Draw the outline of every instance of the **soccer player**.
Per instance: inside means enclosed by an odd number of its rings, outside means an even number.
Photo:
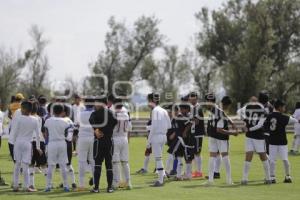
[[[286,129],[287,124],[295,124],[300,122],[300,120],[288,116],[283,114],[285,111],[285,103],[280,100],[276,100],[274,104],[275,109],[272,113],[268,115],[264,124],[265,129],[269,134],[269,145],[270,143],[269,149],[270,171],[272,183],[276,183],[275,172],[275,166],[278,155],[282,159],[284,166],[285,172],[285,176],[284,183],[291,183],[292,181],[290,174],[290,164],[288,160],[288,151]]]
[[[298,152],[300,145],[300,123],[296,123],[295,125],[294,123],[294,138],[292,148],[290,152],[293,154],[296,154]],[[293,115],[293,117],[299,120],[300,120],[300,102],[297,102],[296,104],[295,111]]]
[[[64,118],[64,105],[60,103],[53,103],[52,106],[52,117],[46,120],[44,127],[45,134],[47,138],[48,142],[48,162],[47,183],[46,187],[45,192],[51,192],[53,170],[55,169],[56,164],[59,164],[60,169],[63,180],[63,189],[66,193],[70,191],[68,182],[67,177],[66,165],[68,162],[66,138],[67,135],[72,134],[73,130],[69,123]]]
[[[11,130],[11,133],[13,137],[12,139],[14,146],[14,155],[15,165],[14,170],[13,191],[15,192],[19,191],[18,185],[19,181],[19,177],[21,166],[23,170],[24,180],[24,187],[27,192],[33,192],[36,190],[31,189],[29,183],[29,165],[31,162],[31,158],[32,144],[31,144],[33,132],[37,140],[37,144],[36,147],[37,151],[41,154],[39,137],[40,132],[40,128],[39,121],[34,117],[30,116],[32,109],[32,103],[28,101],[24,101],[21,105],[21,115],[15,120],[14,125]]]
[[[205,98],[207,102],[207,106],[210,112],[210,116],[208,122],[207,128],[207,132],[209,137],[209,150],[210,154],[209,163],[209,178],[207,183],[206,181],[206,185],[211,185],[214,181],[214,174],[216,158],[220,152],[224,164],[226,172],[226,183],[229,185],[233,185],[231,173],[231,168],[229,156],[229,136],[232,135],[237,136],[238,132],[234,124],[227,116],[215,103],[216,99],[214,94],[210,93],[211,94],[207,94]],[[229,130],[229,125],[231,125],[234,130]]]
[[[32,156],[31,163],[29,167],[30,179],[30,188],[33,190],[35,190],[35,180],[34,182],[35,167],[41,168],[46,176],[46,168],[47,160],[45,152],[45,141],[44,137],[42,133],[42,118],[40,118],[37,114],[38,108],[39,106],[37,100],[33,99],[29,101],[33,102],[32,103],[32,109],[31,116],[36,118],[38,120],[39,124],[39,134],[40,148],[41,152],[40,153],[37,149],[37,139],[35,135],[33,135],[32,144]]]
[[[265,116],[266,114],[265,109],[262,103],[266,101],[262,98],[258,100],[263,102],[251,102],[246,105],[245,112],[244,121],[246,125],[243,129],[246,133],[245,150],[246,152],[243,173],[243,177],[241,183],[243,185],[248,185],[248,176],[252,159],[254,152],[258,153],[259,157],[262,162],[265,174],[265,179],[264,184],[271,184],[270,173],[270,167],[266,151],[266,147],[265,136],[263,125],[265,120]]]
[[[79,116],[81,111],[85,110],[85,108],[83,104],[82,105],[82,100],[80,96],[77,94],[75,94],[74,97],[74,104],[72,106],[72,111],[73,117],[72,117],[74,124],[74,129],[72,141],[72,145],[74,150],[73,153],[75,155],[77,155],[76,148],[78,137],[78,123],[79,125],[78,118]]]
[[[95,99],[92,97],[88,97],[84,99],[85,106],[85,110],[81,111],[78,120],[79,124],[78,143],[77,154],[78,152],[79,172],[79,190],[84,190],[84,180],[86,168],[88,163],[90,164],[92,174],[94,174],[94,164],[93,153],[94,135],[94,131],[92,127],[89,122],[90,117],[93,111],[94,111],[94,107]],[[93,183],[93,180],[91,180],[91,183]]]
[[[163,147],[167,140],[166,137],[167,132],[171,127],[171,122],[168,114],[167,111],[159,106],[160,98],[159,94],[153,93],[149,93],[147,99],[148,97],[148,106],[152,109],[151,114],[151,120],[150,133],[148,139],[149,143],[151,144],[156,163],[156,169],[158,172],[158,180],[154,183],[153,187],[158,187],[163,186],[165,173],[164,172],[163,163],[162,159]]]
[[[203,138],[205,134],[204,117],[203,112],[198,102],[198,94],[195,92],[191,92],[189,95],[189,103],[192,105],[190,114],[191,114],[192,125],[191,129],[191,133],[192,135],[195,139],[195,148],[194,152],[195,152],[194,160],[196,164],[196,170],[197,171],[193,172],[193,177],[203,177],[202,168],[202,161],[201,152],[202,148]]]
[[[106,105],[107,103],[107,99],[105,96],[104,98],[100,98],[96,100],[95,106],[96,110],[91,114],[89,121],[92,126],[94,130],[95,139],[94,144],[94,159],[95,163],[94,176],[94,188],[90,191],[93,193],[99,193],[99,184],[101,175],[102,165],[103,161],[105,161],[107,180],[108,185],[107,190],[108,194],[113,192],[112,183],[113,179],[112,160],[113,148],[112,137],[114,128],[117,123],[117,121],[113,115],[112,111],[108,109]]]
[[[130,190],[132,187],[130,177],[130,167],[128,162],[129,160],[129,148],[128,143],[129,133],[128,131],[132,128],[131,124],[130,117],[126,108],[123,109],[123,103],[121,99],[115,98],[114,101],[114,107],[115,113],[114,113],[118,122],[114,129],[113,134],[114,151],[112,161],[113,159],[113,187],[117,189],[120,185],[120,165],[121,163],[121,168],[125,178],[125,188]]]

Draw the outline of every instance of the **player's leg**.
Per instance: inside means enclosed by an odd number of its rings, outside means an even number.
[[[183,156],[178,156],[177,159],[178,160],[177,165],[176,176],[176,180],[182,180],[182,176],[183,162]]]
[[[276,183],[276,175],[275,171],[276,161],[278,153],[278,146],[276,145],[270,145],[269,148],[269,156],[270,170],[270,174],[272,182],[272,183]]]
[[[194,172],[193,177],[201,177],[203,176],[202,171],[202,158],[201,154],[202,148],[203,138],[201,137],[196,137],[195,140],[196,141],[195,148],[195,156],[194,154],[195,159],[194,160],[196,164],[196,172]]]
[[[71,179],[72,187],[72,189],[76,189],[76,183],[74,169],[72,165],[72,147],[73,149],[72,145],[72,142],[67,141],[67,150],[68,164],[67,162],[66,167],[67,177],[68,175]]]
[[[222,158],[219,152],[216,158],[215,163],[214,177],[215,179],[219,179],[220,177],[220,173]]]
[[[259,155],[260,159],[262,162],[265,174],[265,183],[268,184],[272,183],[270,175],[270,164],[268,158],[268,156],[266,152],[265,145],[265,141],[263,140],[254,140],[255,147],[256,151]]]
[[[210,184],[214,182],[214,176],[215,162],[216,156],[218,155],[218,151],[217,140],[215,138],[211,138],[210,136],[209,141],[209,153],[210,151],[209,156],[210,156],[209,159],[209,165],[208,176],[208,180],[207,184]]]
[[[123,145],[123,146],[120,156],[122,168],[123,173],[125,178],[126,186],[127,189],[131,189],[132,188],[131,181],[130,173],[129,158],[129,151],[128,142],[125,142]]]
[[[113,165],[113,187],[114,189],[118,189],[119,188],[120,180],[120,158],[121,148],[121,144],[114,141],[114,150],[112,159]]]
[[[231,168],[229,156],[229,141],[227,140],[220,140],[218,141],[219,145],[219,150],[221,154],[223,163],[224,163],[225,168],[226,172],[226,183],[230,185],[234,183],[232,181]]]
[[[288,159],[288,146],[286,145],[280,145],[279,148],[279,154],[283,162],[285,172],[285,176],[284,183],[292,183],[292,179],[290,175],[290,163]]]
[[[19,181],[19,178],[21,166],[21,162],[19,161],[17,162],[15,162],[14,166],[13,181],[12,180],[13,184],[13,189],[14,191],[18,191],[19,189],[19,183],[18,185]]]
[[[138,171],[137,172],[137,173],[144,174],[148,172],[148,168],[150,159],[150,156],[152,152],[152,148],[151,147],[147,147],[145,151],[145,156],[144,161],[143,168],[142,168]]]
[[[243,175],[241,183],[242,185],[246,185],[248,183],[248,179],[251,163],[255,149],[254,142],[253,144],[253,139],[249,138],[246,137],[245,144],[245,158],[243,170]]]
[[[113,179],[113,169],[112,162],[113,148],[113,144],[109,144],[110,148],[108,149],[106,149],[105,153],[104,157],[105,155],[105,165],[106,169],[107,185],[107,191],[108,193],[112,193],[113,191],[112,185]]]
[[[153,144],[152,142],[152,148],[156,163],[156,169],[158,172],[158,179],[155,183],[154,186],[162,186],[164,181],[164,168],[162,159],[162,155],[163,149],[164,141],[160,141],[160,138],[153,138],[158,140],[154,140]]]
[[[80,190],[84,189],[84,185],[85,169],[86,163],[88,159],[88,147],[86,147],[86,145],[84,141],[84,139],[80,138],[78,141],[77,154],[78,152],[78,159],[79,177],[79,188]]]
[[[94,172],[94,188],[90,191],[93,193],[99,193],[99,186],[101,174],[103,159],[104,161],[104,154],[102,149],[100,149],[99,145],[99,141],[97,140],[95,140],[93,146],[93,155],[95,163]]]
[[[34,170],[35,165],[37,162],[38,157],[38,153],[36,147],[36,143],[34,140],[32,143],[32,155],[31,164],[29,166],[29,184],[31,189],[34,189],[35,187],[34,178],[35,172],[35,168]]]

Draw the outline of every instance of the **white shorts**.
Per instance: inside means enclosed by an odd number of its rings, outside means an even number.
[[[117,138],[113,138],[114,145],[114,149],[112,161],[115,162],[121,162],[119,161],[128,162],[129,160],[129,150],[128,139],[126,138],[119,137]]]
[[[276,161],[277,157],[279,156],[281,160],[288,160],[288,146],[286,145],[269,145],[269,159],[272,161]]]
[[[20,162],[24,163],[29,164],[31,163],[32,155],[32,146],[31,142],[20,141],[16,141],[14,145],[14,159],[16,162]]]
[[[266,140],[262,140],[254,139],[246,137],[245,151],[247,152],[251,152],[264,153],[266,152],[265,141]]]
[[[153,153],[155,158],[162,158],[163,150],[163,148],[167,140],[166,135],[155,135],[151,137],[151,141],[149,142],[151,142],[152,150]]]
[[[68,162],[67,150],[67,146],[65,141],[56,141],[54,142],[50,142],[48,145],[48,164],[50,165],[63,164],[67,164]]]
[[[215,153],[219,152],[221,153],[225,153],[229,151],[229,141],[227,140],[221,140],[210,137],[209,138],[209,151]]]
[[[92,162],[94,160],[93,157],[93,150],[94,138],[84,137],[79,137],[78,142],[78,150],[77,148],[78,156],[78,161],[83,162],[88,162],[86,161]]]

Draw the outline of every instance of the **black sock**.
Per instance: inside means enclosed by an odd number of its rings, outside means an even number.
[[[101,173],[101,166],[95,166],[94,175],[94,185],[95,189],[99,189],[99,185]]]
[[[113,172],[110,168],[108,171],[107,169],[107,178],[108,188],[111,188],[112,186],[113,176]]]

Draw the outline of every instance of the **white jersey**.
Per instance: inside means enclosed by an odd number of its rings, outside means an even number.
[[[9,133],[9,137],[8,141],[10,144],[14,144],[13,137],[14,139],[14,135],[12,134],[15,134],[10,131],[13,129],[13,128],[15,124],[15,123],[20,116],[22,115],[21,110],[22,109],[19,109],[15,111],[14,115],[13,115],[11,120],[9,124],[9,131],[10,129]]]
[[[94,131],[91,125],[90,124],[89,120],[91,115],[93,111],[94,110],[83,110],[85,111],[81,111],[79,117],[79,132],[78,137],[81,138],[93,138],[94,136]]]
[[[300,123],[295,123],[294,125],[295,135],[300,135]],[[300,109],[296,109],[293,115],[293,116],[295,119],[300,120]]]
[[[113,133],[113,137],[123,137],[127,138],[128,134],[128,132],[131,128],[131,124],[130,117],[126,108],[125,109],[117,110],[115,111],[115,115],[118,121],[118,122],[114,129]]]
[[[81,112],[85,110],[85,106],[83,104],[79,104],[79,105],[74,104],[72,107],[73,115],[74,124],[77,124],[75,125],[79,124],[79,117],[81,116],[79,116]]]
[[[45,140],[41,130],[42,128],[42,118],[38,116],[32,116],[34,117],[38,120],[39,126],[39,131],[40,129],[39,134],[40,143],[41,142],[45,142]],[[33,135],[33,137],[32,141],[36,141],[36,137],[34,133]]]
[[[159,106],[157,106],[152,110],[151,117],[150,136],[159,135],[166,135],[167,131],[171,128],[171,122],[168,114],[166,110]]]
[[[0,136],[4,135],[3,134],[3,129],[4,117],[5,115],[3,114],[5,113],[0,110]]]
[[[54,142],[61,141],[65,141],[66,137],[69,133],[73,131],[72,128],[72,126],[69,121],[63,118],[57,117],[49,117],[51,118],[47,119],[44,125],[48,133],[48,139],[49,143]]]
[[[38,119],[36,117],[30,116],[21,115],[15,119],[14,124],[11,129],[12,141],[14,145],[17,141],[24,142],[30,142],[32,141],[33,133],[37,139],[37,149],[38,149],[41,147],[39,146],[40,142],[39,137],[40,131],[40,127]]]

